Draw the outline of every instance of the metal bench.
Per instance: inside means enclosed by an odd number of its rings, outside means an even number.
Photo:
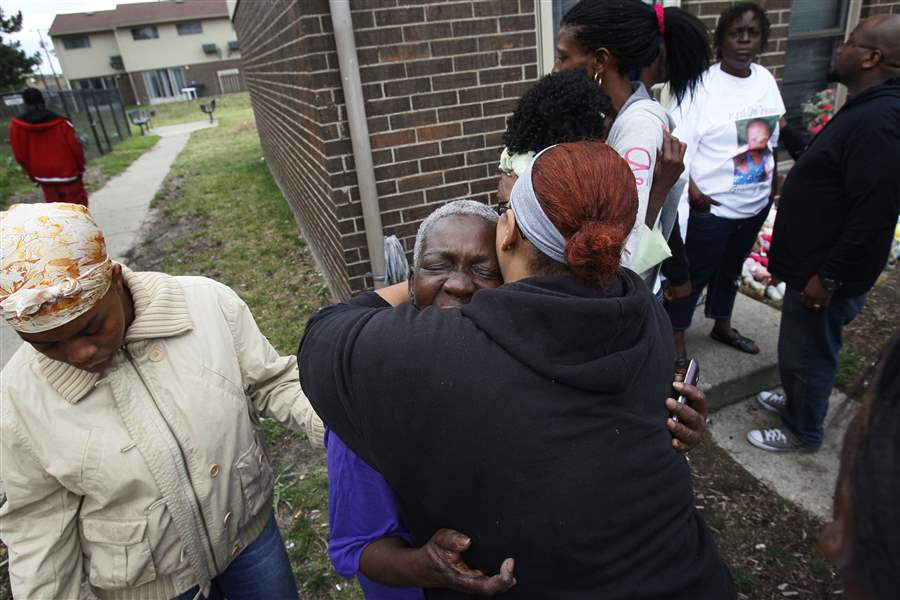
[[[152,128],[152,118],[154,115],[154,111],[132,110],[127,113],[132,124],[139,127],[142,135],[143,135]]]
[[[200,104],[200,110],[209,116],[209,121],[211,125],[213,122],[213,114],[215,110],[216,106],[216,99],[214,98],[207,104]]]

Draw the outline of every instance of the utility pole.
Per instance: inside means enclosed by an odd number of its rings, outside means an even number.
[[[47,57],[48,63],[57,85],[58,90],[62,91],[63,89],[58,76],[54,67],[50,53],[46,43],[45,42],[42,34],[42,30],[38,29],[31,31],[35,31],[39,34],[40,40],[40,45],[44,51]]]

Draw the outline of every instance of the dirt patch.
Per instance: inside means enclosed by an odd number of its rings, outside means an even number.
[[[28,204],[41,203],[45,202],[42,192],[36,187],[35,191],[31,191],[17,194],[14,196],[8,199],[6,205],[0,208],[4,209],[15,204]]]
[[[792,597],[815,599],[830,598],[841,593],[838,579],[831,566],[823,557],[815,544],[823,523],[782,498],[739,465],[722,449],[708,438],[702,445],[690,453],[689,458],[692,467],[697,506],[713,531],[723,557],[730,568],[741,600],[772,600]]]
[[[190,240],[200,245],[204,244],[202,233],[206,227],[207,219],[200,216],[187,216],[173,219],[168,216],[167,209],[178,197],[183,187],[189,183],[194,176],[174,176],[167,179],[153,201],[150,210],[139,235],[139,239],[143,240],[141,244],[134,247],[126,254],[126,262],[133,270],[150,271],[162,271],[161,267],[172,244],[178,240]]]
[[[236,132],[240,133],[249,132],[257,132],[257,127],[255,122],[244,122],[236,128]]]

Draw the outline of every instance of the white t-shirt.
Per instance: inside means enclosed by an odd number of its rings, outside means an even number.
[[[686,97],[671,113],[675,126],[673,134],[686,144],[685,169],[701,192],[720,202],[722,206],[712,206],[712,214],[723,218],[740,219],[755,216],[767,205],[771,191],[775,164],[774,153],[779,134],[779,120],[786,111],[775,80],[769,71],[757,64],[751,64],[751,75],[745,78],[735,77],[724,72],[718,63],[709,68],[692,96]]]

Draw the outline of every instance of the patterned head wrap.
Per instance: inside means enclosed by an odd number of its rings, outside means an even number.
[[[113,264],[107,254],[104,236],[85,207],[66,203],[15,204],[7,212],[0,212],[0,310],[12,327],[22,333],[38,333],[59,327],[87,312],[104,296],[109,289]]]

